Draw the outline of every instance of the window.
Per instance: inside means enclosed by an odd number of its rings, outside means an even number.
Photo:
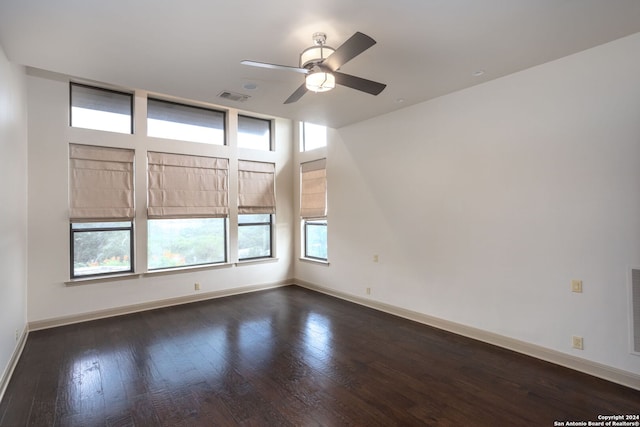
[[[326,159],[318,160],[301,164],[301,196],[300,215],[303,222],[303,237],[304,257],[314,259],[327,261],[327,194],[326,171]]]
[[[327,261],[327,221],[326,220],[304,220],[304,239],[305,243],[304,248],[304,257],[309,258],[323,260]]]
[[[326,147],[327,143],[327,128],[324,126],[314,124],[306,122],[301,122],[301,146],[300,151],[309,151],[317,148]]]
[[[240,160],[238,167],[238,254],[240,260],[272,257],[272,220],[275,213],[275,164],[251,161]]]
[[[132,94],[88,86],[75,83],[70,83],[70,126],[75,127],[129,134],[133,133],[133,98]]]
[[[116,272],[133,272],[133,226],[134,208],[133,185],[133,169],[134,151],[130,150],[93,146],[70,144],[69,148],[70,166],[70,240],[71,278],[108,274]]]
[[[170,219],[148,219],[148,270],[221,263],[226,262],[226,218],[174,218]]]
[[[133,272],[133,228],[132,221],[124,222],[82,223],[71,223],[71,255],[72,263],[71,278],[128,272]]]
[[[239,115],[238,118],[238,148],[247,148],[267,151],[271,150],[271,121],[269,120],[261,119]]]
[[[227,256],[228,176],[228,159],[198,156],[152,152],[148,152],[148,270],[156,269],[199,265],[226,262]]]
[[[272,257],[272,215],[268,214],[250,214],[248,215],[239,215],[238,220],[238,254],[240,260],[245,260]]]
[[[221,111],[175,103],[156,99],[148,99],[147,110],[147,132],[148,136],[219,145],[225,145],[225,113]]]

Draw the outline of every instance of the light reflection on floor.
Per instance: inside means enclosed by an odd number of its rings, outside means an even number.
[[[318,313],[309,313],[305,323],[305,328],[303,336],[303,346],[305,362],[314,368],[321,369],[326,367],[331,355],[332,326],[330,318]]]
[[[65,402],[67,406],[63,409],[71,414],[79,413],[85,409],[87,405],[94,404],[99,400],[95,398],[103,393],[100,368],[97,355],[94,351],[87,351],[77,357],[68,368],[66,373],[65,388],[67,398]]]
[[[240,357],[243,361],[253,366],[266,363],[272,359],[274,347],[273,324],[267,319],[254,320],[243,322],[239,325],[237,344]]]

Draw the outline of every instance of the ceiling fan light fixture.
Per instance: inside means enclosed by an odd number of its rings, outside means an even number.
[[[312,38],[314,45],[304,50],[300,55],[300,67],[310,69],[315,65],[323,61],[336,51],[334,49],[325,45],[326,41],[326,33],[318,32],[313,34]]]
[[[300,56],[300,68],[306,68],[311,65],[321,62],[336,51],[332,48],[327,46],[321,45],[317,45],[308,48],[303,51]]]
[[[320,71],[306,75],[306,88],[311,91],[316,92],[325,92],[335,88],[335,77],[333,74]]]

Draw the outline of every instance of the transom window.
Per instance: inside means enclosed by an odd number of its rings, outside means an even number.
[[[110,90],[74,83],[70,83],[70,126],[75,127],[129,134],[133,133],[133,98],[132,94]]]
[[[238,118],[238,148],[245,148],[268,151],[271,150],[271,121],[269,120],[239,115]]]
[[[301,144],[300,151],[308,151],[327,146],[327,130],[326,126],[318,125],[306,122],[301,122]]]
[[[147,105],[147,136],[219,145],[225,145],[225,112],[221,111],[150,98]]]

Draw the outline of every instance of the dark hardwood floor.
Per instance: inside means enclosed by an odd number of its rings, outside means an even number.
[[[0,406],[0,426],[345,426],[441,425],[446,426],[553,426],[555,421],[598,421],[598,415],[639,414],[640,392],[548,363],[379,312],[295,286],[288,287],[32,332]]]

